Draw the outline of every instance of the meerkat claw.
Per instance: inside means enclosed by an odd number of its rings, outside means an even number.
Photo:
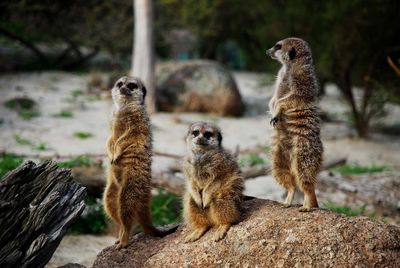
[[[311,208],[305,207],[304,208],[303,206],[299,208],[299,212],[310,212],[311,210]]]
[[[215,242],[217,242],[224,238],[230,226],[228,225],[223,225],[217,228],[216,233],[215,233],[213,238]]]
[[[124,245],[120,242],[117,244],[116,245],[115,249],[118,250],[119,250],[126,247],[126,245]]]
[[[204,233],[202,229],[201,231],[194,231],[190,234],[187,236],[186,237],[184,241],[185,243],[192,242],[193,242],[199,239],[203,234]]]

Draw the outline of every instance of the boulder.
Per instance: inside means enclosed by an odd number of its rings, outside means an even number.
[[[229,71],[216,62],[200,60],[194,61],[168,62],[157,65],[157,106],[160,111],[194,112],[207,113],[223,116],[240,116],[244,111],[244,105],[237,86]]]
[[[117,250],[112,246],[105,249],[98,255],[93,267],[400,267],[400,227],[385,224],[363,217],[355,217],[351,218],[321,209],[317,209],[309,213],[302,213],[298,211],[298,207],[285,208],[277,202],[259,199],[253,199],[245,202],[245,208],[246,214],[241,222],[231,227],[224,239],[218,242],[214,242],[210,231],[197,241],[188,244],[183,243],[184,237],[188,232],[187,226],[181,225],[176,232],[162,239],[149,236],[141,233],[134,236],[127,249]]]

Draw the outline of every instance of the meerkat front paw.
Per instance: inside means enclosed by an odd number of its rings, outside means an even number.
[[[205,192],[204,194],[203,192],[202,199],[202,208],[205,209],[209,206],[210,203],[212,198],[211,199],[211,195]]]
[[[215,242],[219,241],[224,238],[230,226],[231,225],[222,225],[217,228],[216,229],[215,233],[214,234],[213,239]]]
[[[195,241],[199,239],[207,230],[206,226],[205,228],[197,229],[193,231],[188,235],[186,237],[184,241],[186,243]]]

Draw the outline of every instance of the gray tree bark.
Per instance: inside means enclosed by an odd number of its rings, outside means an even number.
[[[154,48],[153,25],[153,4],[152,0],[133,0],[134,16],[134,40],[132,58],[132,64],[131,75],[138,77],[144,81],[148,93],[146,102],[149,112],[156,112],[155,97],[155,89],[156,85],[155,80],[155,63]]]

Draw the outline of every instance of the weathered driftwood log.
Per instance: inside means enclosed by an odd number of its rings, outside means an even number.
[[[59,244],[67,229],[83,210],[85,206],[83,199],[86,195],[85,187],[73,181],[69,169],[59,169],[55,162],[47,161],[37,165],[30,160],[16,169],[8,173],[0,182],[0,267],[43,267],[50,259]]]

